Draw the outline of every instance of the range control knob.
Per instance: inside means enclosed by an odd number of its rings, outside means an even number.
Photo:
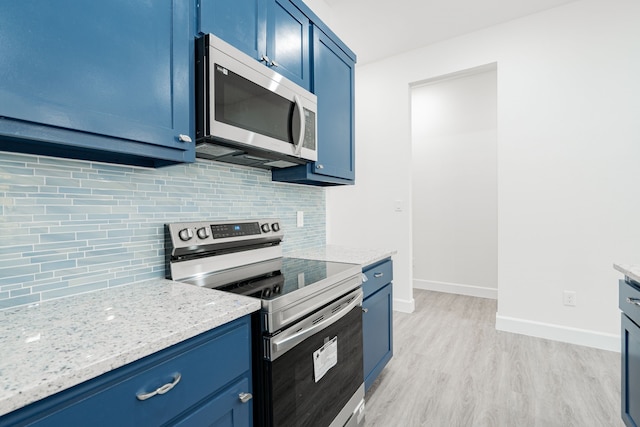
[[[199,228],[196,233],[199,239],[205,239],[208,238],[210,236],[210,232],[208,227],[201,227],[203,228]]]
[[[190,228],[186,228],[181,230],[180,230],[178,234],[179,238],[183,241],[187,241],[193,238],[193,232]]]
[[[262,232],[267,233],[270,231],[270,227],[268,223],[265,223],[261,225],[261,228]]]
[[[278,232],[280,229],[279,223],[275,222],[276,223],[271,224],[271,227],[274,232]]]

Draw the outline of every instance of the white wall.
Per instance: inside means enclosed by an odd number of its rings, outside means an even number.
[[[612,349],[618,347],[619,325],[616,280],[620,277],[612,268],[613,261],[635,263],[640,256],[640,221],[636,218],[640,203],[635,194],[640,183],[640,85],[637,80],[640,73],[640,3],[636,0],[584,0],[363,66],[356,69],[356,141],[357,145],[356,186],[327,190],[328,242],[396,248],[394,291],[396,308],[410,310],[413,302],[411,260],[412,237],[410,208],[407,204],[411,197],[410,83],[494,62],[498,64],[498,328]],[[562,306],[562,292],[566,289],[577,291],[577,307]],[[403,212],[394,212],[395,200],[405,203]]]
[[[411,97],[413,255],[413,286],[417,288],[492,298],[497,298],[497,76],[495,64],[412,86]]]

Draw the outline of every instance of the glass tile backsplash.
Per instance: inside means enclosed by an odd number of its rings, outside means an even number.
[[[322,188],[272,182],[268,171],[199,160],[194,164],[169,166],[164,168],[150,169],[0,152],[0,305],[0,309],[164,276],[164,223],[181,221],[268,218],[279,218],[285,235],[283,252],[325,245],[325,194]],[[296,228],[296,211],[304,211],[304,227]]]

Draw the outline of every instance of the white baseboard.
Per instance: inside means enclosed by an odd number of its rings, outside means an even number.
[[[413,298],[410,300],[405,300],[395,299],[394,297],[393,304],[393,310],[396,311],[407,313],[413,313],[415,310],[415,301]]]
[[[593,331],[528,320],[503,316],[496,313],[496,329],[500,331],[516,333],[541,338],[600,349],[609,351],[620,352],[621,337],[618,335],[602,333]]]
[[[470,285],[433,281],[418,279],[413,279],[413,288],[442,292],[492,299],[497,299],[497,289]]]

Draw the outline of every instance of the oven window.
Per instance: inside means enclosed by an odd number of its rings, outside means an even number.
[[[293,144],[290,124],[293,117],[295,104],[291,101],[220,66],[215,63],[215,120],[233,126],[261,134]]]
[[[305,340],[274,361],[264,363],[271,378],[270,396],[272,403],[272,413],[267,415],[271,422],[267,421],[264,425],[283,426],[314,426],[329,425],[357,390],[363,384],[362,343],[362,314],[361,307],[356,307],[340,320]],[[337,362],[317,383],[314,378],[313,353],[321,348],[326,341],[337,336]]]

